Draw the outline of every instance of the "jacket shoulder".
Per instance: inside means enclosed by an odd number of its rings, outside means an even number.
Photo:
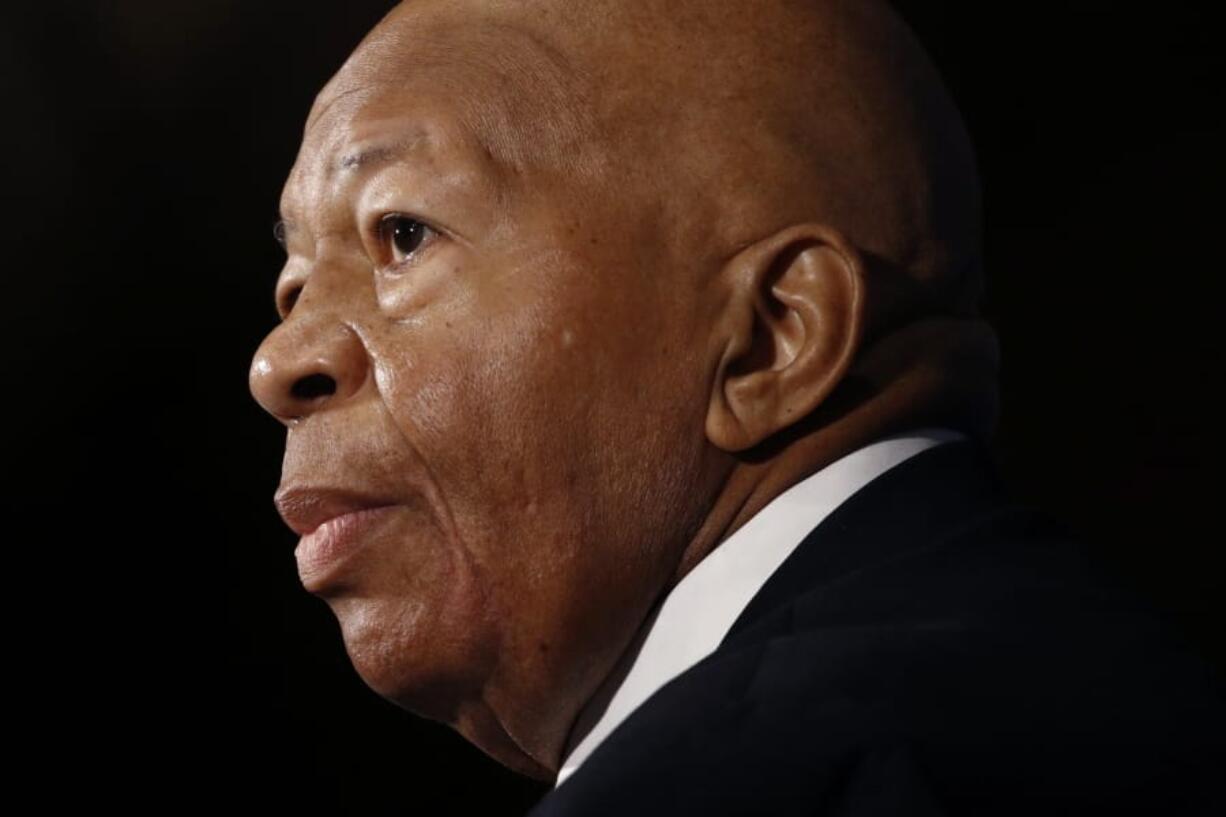
[[[951,813],[1006,814],[1070,810],[1080,813],[1200,813],[1225,756],[1226,720],[1218,688],[1208,669],[1139,600],[1103,579],[1080,549],[1026,509],[1001,504],[939,540],[841,571],[754,619],[703,661],[662,688],[602,744],[577,773],[544,802],[542,814],[664,813],[765,814]]]

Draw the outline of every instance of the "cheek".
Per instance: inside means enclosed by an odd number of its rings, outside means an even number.
[[[498,301],[482,300],[485,314],[433,312],[428,322],[399,324],[376,371],[381,397],[431,485],[426,501],[438,526],[427,547],[397,563],[379,597],[355,601],[345,636],[376,674],[419,673],[426,658],[460,672],[460,660],[487,667],[491,651],[520,656],[546,678],[576,645],[612,642],[606,630],[626,627],[607,611],[624,610],[629,621],[639,614],[668,570],[671,549],[681,547],[678,511],[694,483],[691,457],[697,448],[685,436],[691,426],[701,434],[701,411],[693,417],[683,398],[691,384],[682,382],[650,317],[636,326],[636,305],[609,300],[601,311],[588,302],[566,304],[527,289]]]
[[[490,586],[514,585],[517,591],[556,547],[566,547],[583,516],[582,474],[591,469],[591,450],[601,445],[590,424],[596,391],[580,365],[579,331],[550,321],[527,303],[516,308],[494,309],[479,317],[458,315],[405,329],[395,358],[378,374],[380,389],[398,428],[418,455],[435,488],[432,501],[449,536],[471,555]]]

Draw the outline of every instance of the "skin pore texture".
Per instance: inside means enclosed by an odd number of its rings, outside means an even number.
[[[608,2],[413,0],[392,10],[318,95],[281,200],[287,260],[275,288],[280,321],[257,350],[249,373],[252,394],[288,430],[279,499],[305,486],[344,489],[393,505],[341,569],[303,583],[333,609],[354,666],[372,690],[413,712],[450,724],[489,755],[523,774],[552,778],[574,721],[658,601],[699,561],[788,486],[883,434],[936,423],[984,436],[995,422],[997,348],[993,332],[975,313],[981,292],[980,201],[973,152],[957,111],[913,36],[884,3],[863,0],[743,4],[717,0]]]

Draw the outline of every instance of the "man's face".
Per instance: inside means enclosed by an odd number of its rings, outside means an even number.
[[[525,768],[503,744],[522,725],[577,709],[610,667],[676,566],[677,557],[702,520],[698,495],[711,484],[703,428],[708,372],[694,353],[701,308],[682,277],[666,222],[613,177],[574,177],[530,119],[516,118],[516,78],[484,69],[470,42],[456,42],[454,61],[443,46],[417,61],[401,42],[395,62],[370,47],[318,99],[281,200],[288,259],[275,288],[281,321],[261,344],[251,367],[251,388],[258,402],[289,426],[279,503],[284,513],[312,519],[373,504],[385,509],[349,517],[339,540],[313,535],[297,550],[302,583],[334,610],[355,668],[373,689],[408,708],[451,724],[504,762]],[[469,126],[502,119],[514,124],[519,161],[508,167]]]

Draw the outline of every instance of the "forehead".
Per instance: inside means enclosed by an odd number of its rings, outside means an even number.
[[[503,192],[503,171],[491,158],[478,136],[444,104],[408,89],[371,88],[349,93],[332,105],[308,127],[297,158],[284,187],[281,204],[284,216],[294,222],[307,215],[307,211],[345,193],[353,182],[366,176],[368,171],[391,165],[407,165],[414,170],[419,180],[445,178],[449,181],[493,195]]]
[[[412,15],[398,10],[374,30],[318,96],[306,123],[302,148],[287,186],[287,194],[306,177],[329,178],[355,158],[389,140],[416,145],[425,156],[454,149],[475,162],[483,174],[503,183],[527,170],[560,169],[571,175],[596,147],[591,113],[582,103],[582,76],[558,47],[515,21],[457,13],[459,4]]]

